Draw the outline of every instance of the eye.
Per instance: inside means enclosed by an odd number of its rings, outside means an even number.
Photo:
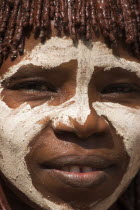
[[[124,83],[120,83],[118,84],[112,84],[108,86],[107,86],[104,88],[103,89],[101,92],[103,94],[119,93],[122,94],[129,93],[140,92],[140,87],[138,87],[138,86],[134,84]]]
[[[55,93],[57,92],[57,88],[56,88],[52,85],[45,81],[37,80],[33,80],[35,81],[26,81],[20,82],[13,84],[3,85],[6,86],[7,89],[13,90],[17,90],[30,91],[30,92],[35,91],[45,92],[46,91]]]

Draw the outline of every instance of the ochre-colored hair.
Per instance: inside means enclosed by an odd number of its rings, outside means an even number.
[[[54,21],[55,28],[57,32],[57,35],[61,37],[65,35],[71,37],[74,41],[78,41],[80,39],[89,40],[93,40],[98,33],[103,35],[105,39],[112,48],[117,47],[120,42],[126,45],[129,51],[136,57],[140,57],[140,0],[1,0],[0,11],[0,64],[9,54],[13,60],[15,58],[20,54],[23,54],[24,50],[24,45],[25,37],[29,36],[30,32],[34,32],[36,38],[40,37],[42,41],[47,38],[51,37],[51,21]]]

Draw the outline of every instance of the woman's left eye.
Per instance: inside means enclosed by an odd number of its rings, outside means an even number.
[[[25,82],[21,82],[16,84],[10,85],[9,85],[5,88],[12,90],[16,90],[31,91],[46,91],[56,93],[57,91],[57,89],[52,85],[45,81],[27,81]]]
[[[123,94],[127,93],[140,92],[140,87],[136,86],[138,85],[132,84],[121,83],[119,84],[112,84],[107,86],[102,89],[101,93],[104,94],[118,93],[119,95],[119,93],[122,94],[123,92]]]

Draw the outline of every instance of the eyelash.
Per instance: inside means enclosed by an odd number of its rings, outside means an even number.
[[[31,92],[45,92],[56,93],[58,92],[57,88],[45,81],[37,80],[33,80],[35,81],[26,81],[20,82],[16,84],[10,85],[6,87],[8,89],[15,90],[19,90]],[[112,84],[107,86],[101,90],[101,94],[114,94],[112,93],[121,94],[125,94],[129,93],[140,92],[140,88],[136,85],[135,84],[123,83],[119,83],[117,84]]]
[[[103,94],[107,94],[116,93],[120,94],[118,93],[123,94],[128,93],[139,92],[140,90],[140,89],[137,85],[133,84],[125,83],[120,83],[118,84],[113,84],[106,87],[100,92]]]
[[[29,92],[33,91],[40,92],[38,91],[45,92],[45,91],[50,92],[57,93],[57,88],[50,84],[45,81],[39,81],[35,80],[37,81],[32,81],[22,82],[14,85],[10,85],[10,86],[6,88],[8,89],[14,90],[18,90],[31,91]]]

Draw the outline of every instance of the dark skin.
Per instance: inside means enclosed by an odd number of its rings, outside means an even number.
[[[89,104],[91,111],[84,125],[79,124],[77,120],[73,120],[74,128],[71,128],[63,124],[59,124],[55,129],[50,126],[46,126],[39,135],[34,138],[30,144],[31,148],[30,152],[26,158],[27,165],[35,188],[46,197],[50,196],[49,199],[55,202],[61,203],[65,202],[75,209],[78,208],[83,210],[89,208],[89,204],[100,199],[104,199],[112,193],[120,183],[129,163],[129,157],[124,149],[123,140],[116,134],[115,130],[110,123],[106,121],[104,117],[99,117],[92,107],[92,103],[96,101],[119,103],[129,107],[136,108],[140,105],[140,87],[139,85],[140,79],[133,73],[128,72],[122,69],[113,69],[105,73],[103,68],[96,67],[94,74],[90,81],[88,94],[89,98]],[[75,95],[76,83],[77,61],[75,60],[61,65],[52,71],[41,72],[38,67],[28,66],[30,71],[26,72],[24,68],[19,70],[11,79],[9,83],[3,83],[4,89],[2,93],[5,103],[11,108],[18,108],[22,103],[27,102],[33,107],[38,106],[48,101],[50,105],[57,106],[67,101]],[[80,187],[80,183],[77,187],[58,179],[44,169],[42,164],[51,159],[58,159],[61,155],[78,157],[80,159],[92,156],[101,157],[113,164],[105,170],[105,177],[88,186]],[[10,67],[20,62],[24,57],[19,57],[14,61],[6,60],[1,67],[1,75],[5,73],[8,69]],[[31,51],[39,42],[31,37],[26,43],[26,50]],[[138,61],[127,54],[128,53],[120,48],[120,56],[131,61]],[[40,209],[28,201],[27,202],[26,194],[24,200],[22,195],[20,195],[20,199],[16,202],[23,207],[22,199],[35,209]],[[12,191],[17,194],[18,190],[11,186]],[[17,208],[17,204],[13,204],[13,209]],[[32,77],[34,78],[34,82],[30,83]],[[9,198],[10,203],[15,198]],[[10,194],[7,190],[6,195]],[[53,100],[49,99],[53,96]],[[98,158],[97,162],[101,162]],[[44,120],[42,123],[46,123]]]

